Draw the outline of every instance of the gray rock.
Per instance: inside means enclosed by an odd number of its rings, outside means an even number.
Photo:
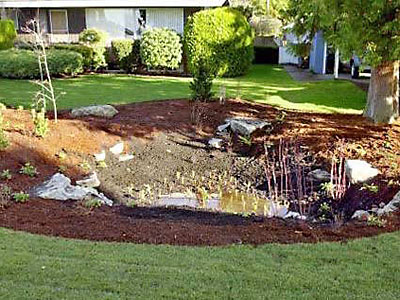
[[[221,125],[217,127],[217,131],[221,133],[222,132],[226,132],[230,126],[230,123],[226,123],[226,124]]]
[[[370,215],[370,213],[366,211],[362,210],[357,210],[353,215],[351,218],[354,219],[358,219],[363,220],[368,219],[368,218]]]
[[[328,172],[324,170],[320,169],[316,169],[308,173],[308,176],[317,181],[323,182],[327,182],[331,180],[331,174]]]
[[[229,123],[231,128],[232,132],[245,136],[249,136],[254,132],[259,129],[263,129],[264,127],[271,126],[271,123],[263,121],[251,119],[237,118],[233,118],[231,119],[227,119],[226,122]]]
[[[291,219],[289,218],[300,220],[306,220],[307,218],[308,217],[304,216],[297,212],[290,211],[282,218],[285,219]]]
[[[83,200],[89,198],[95,198],[100,200],[104,204],[111,206],[113,205],[113,202],[95,189],[91,188],[77,186],[73,186],[70,179],[62,174],[58,173],[53,175],[49,180],[38,186],[34,188],[31,192],[31,196],[38,197],[44,199],[58,200],[62,201],[71,200]]]
[[[368,181],[372,179],[378,175],[379,174],[379,170],[375,168],[371,167],[373,166],[367,162],[363,160],[346,160],[345,164],[345,168],[346,174],[348,177],[351,183],[355,184],[356,183],[363,183]]]
[[[213,148],[219,149],[223,148],[222,147],[223,140],[222,139],[214,138],[213,138],[208,141],[208,145]]]
[[[391,201],[382,208],[378,209],[376,212],[378,216],[383,215],[389,214],[394,212],[400,209],[400,192],[398,192]]]
[[[105,118],[113,118],[118,112],[113,106],[109,105],[91,105],[93,106],[82,107],[74,109],[71,112],[72,117],[76,118],[77,117],[93,116]]]
[[[100,184],[100,180],[99,180],[96,172],[94,171],[86,178],[82,180],[77,181],[76,183],[77,185],[89,188],[92,188],[99,187],[101,183]]]

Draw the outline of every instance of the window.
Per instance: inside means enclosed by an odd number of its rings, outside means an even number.
[[[50,25],[51,33],[60,34],[67,34],[68,32],[68,18],[67,11],[65,10],[50,10],[50,15],[49,13],[50,19]]]
[[[13,19],[15,29],[18,30],[19,28],[18,11],[15,9],[13,9],[9,11],[9,17],[12,21]]]

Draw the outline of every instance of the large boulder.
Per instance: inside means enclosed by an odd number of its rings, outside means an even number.
[[[375,168],[370,164],[367,162],[363,160],[347,160],[345,163],[345,169],[347,177],[349,178],[350,182],[354,184],[359,183],[364,183],[372,179],[378,175],[379,174],[379,170]]]
[[[71,112],[72,117],[76,118],[78,117],[93,116],[105,118],[113,118],[119,112],[113,106],[109,105],[91,105],[93,106],[82,107],[74,109]]]
[[[58,174],[53,175],[49,180],[40,185],[36,187],[30,192],[33,197],[38,197],[44,199],[58,200],[62,201],[71,200],[84,200],[92,198],[98,199],[104,204],[111,206],[113,205],[113,201],[109,199],[95,189],[86,187],[73,186],[70,179],[61,173],[56,173]]]
[[[263,129],[264,127],[271,126],[271,123],[259,120],[252,119],[238,118],[232,118],[226,120],[226,123],[230,124],[231,131],[238,134],[245,136],[249,136],[254,132],[259,129]]]

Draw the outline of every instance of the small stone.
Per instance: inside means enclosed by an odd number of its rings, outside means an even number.
[[[121,154],[119,157],[119,162],[124,162],[132,160],[134,157],[133,155],[127,154]]]
[[[367,220],[370,215],[369,212],[362,210],[357,210],[353,215],[351,218],[352,219]]]
[[[91,105],[93,106],[89,106],[77,108],[72,110],[71,113],[72,117],[76,118],[78,117],[93,116],[107,118],[113,118],[119,112],[113,106],[109,105]]]
[[[270,208],[268,213],[268,217],[272,217],[283,218],[288,214],[288,208],[285,206],[275,202],[271,202]]]
[[[226,130],[230,127],[230,123],[226,123],[226,124],[221,125],[217,127],[217,131],[221,133],[222,132],[228,131]]]
[[[245,136],[251,136],[252,133],[259,129],[263,129],[264,127],[271,126],[271,123],[263,121],[252,119],[236,118],[232,118],[225,121],[229,122],[232,132]]]
[[[317,181],[323,182],[327,182],[330,181],[331,177],[331,174],[328,172],[324,170],[320,169],[316,169],[308,173],[308,176]]]
[[[380,170],[376,170],[378,169],[372,167],[372,165],[367,162],[363,160],[346,160],[345,164],[345,168],[346,174],[348,177],[351,183],[355,184],[358,183],[364,183],[372,179],[378,175]]]
[[[222,139],[214,138],[213,138],[208,141],[208,145],[213,148],[219,149],[223,148],[222,147],[223,140]]]
[[[118,143],[109,149],[110,152],[117,156],[121,154],[124,150],[124,144],[125,143],[121,142],[119,143]]]
[[[383,202],[382,201],[379,205],[380,209],[381,208],[385,207],[386,204]]]
[[[103,151],[97,154],[94,154],[95,160],[98,162],[105,161],[106,157],[106,153],[104,149]]]
[[[100,184],[100,180],[99,180],[96,172],[94,171],[86,178],[82,180],[77,181],[76,184],[80,186],[91,188],[99,187],[101,183]]]

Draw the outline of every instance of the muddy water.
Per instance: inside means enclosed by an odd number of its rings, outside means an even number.
[[[189,196],[184,194],[177,193],[169,195],[162,196],[152,205],[162,207],[185,207],[215,211],[220,212],[244,214],[253,214],[266,216],[271,214],[272,202],[267,199],[263,199],[251,194],[239,193],[222,193],[222,195],[212,195],[206,200],[200,200],[194,196]]]

